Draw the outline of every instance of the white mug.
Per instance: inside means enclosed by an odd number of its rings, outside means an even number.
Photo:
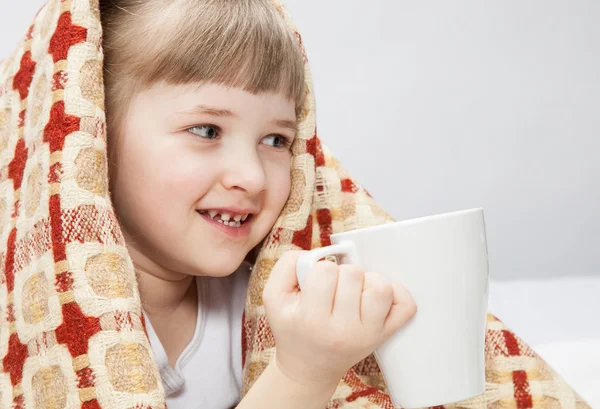
[[[480,395],[485,392],[485,360],[484,355],[486,320],[488,304],[488,259],[483,209],[470,209],[461,211],[376,226],[332,235],[332,246],[315,249],[302,255],[297,264],[297,272],[300,289],[304,275],[322,258],[335,255],[341,264],[357,264],[365,270],[382,273],[391,280],[400,283],[410,291],[418,307],[417,314],[409,323],[375,351],[375,356],[381,368],[394,406],[410,409],[449,404]]]

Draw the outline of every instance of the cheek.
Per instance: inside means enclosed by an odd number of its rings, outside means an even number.
[[[192,206],[205,189],[207,182],[202,176],[206,174],[205,169],[199,169],[199,161],[195,160],[188,154],[171,146],[162,146],[158,143],[144,144],[133,135],[129,135],[132,139],[120,145],[118,153],[113,186],[115,202],[122,211],[132,216],[139,212],[141,216],[155,219],[164,219],[176,213],[168,210]]]
[[[279,215],[289,196],[291,187],[290,170],[289,164],[284,166],[279,166],[272,174],[269,185],[270,194],[274,209]]]

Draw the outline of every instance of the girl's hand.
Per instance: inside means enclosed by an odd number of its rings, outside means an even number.
[[[366,272],[356,265],[340,265],[327,261],[320,261],[306,276],[303,287],[299,290],[296,272],[296,262],[302,252],[288,252],[282,256],[273,269],[264,290],[263,297],[267,317],[275,339],[276,349],[276,364],[281,372],[295,382],[307,386],[326,383],[337,384],[341,378],[352,366],[368,356],[415,315],[417,307],[412,297],[401,285],[389,283],[380,273]]]

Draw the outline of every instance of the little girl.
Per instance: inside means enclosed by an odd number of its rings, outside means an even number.
[[[318,262],[298,287],[295,266],[300,250],[330,245],[330,235],[392,221],[324,147],[315,133],[314,94],[299,36],[278,0],[48,0],[11,56],[0,67],[0,408],[164,409],[164,388],[170,408],[392,409],[383,376],[371,352],[411,319],[417,307],[407,291],[355,266]],[[582,409],[590,408],[538,355],[490,313],[485,336],[486,393],[449,406],[476,409],[509,408]],[[446,342],[442,330],[435,340]]]
[[[135,266],[151,344],[171,409],[280,408],[324,408],[344,373],[380,345],[415,314],[415,303],[404,288],[387,283],[378,273],[362,272],[358,266],[319,262],[299,290],[294,267],[299,253],[287,252],[274,267],[262,297],[277,349],[276,357],[241,401],[241,326],[249,274],[255,250],[271,230],[288,199],[291,183],[290,168],[297,125],[305,94],[303,55],[296,39],[272,3],[267,0],[102,0],[100,9],[104,34],[106,110],[108,127],[111,192],[115,209]]]

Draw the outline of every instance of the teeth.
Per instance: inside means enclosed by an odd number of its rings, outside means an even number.
[[[242,214],[233,215],[228,213],[220,213],[216,210],[202,210],[201,213],[207,214],[211,218],[218,222],[228,226],[238,227],[248,218],[249,214],[240,215]]]

